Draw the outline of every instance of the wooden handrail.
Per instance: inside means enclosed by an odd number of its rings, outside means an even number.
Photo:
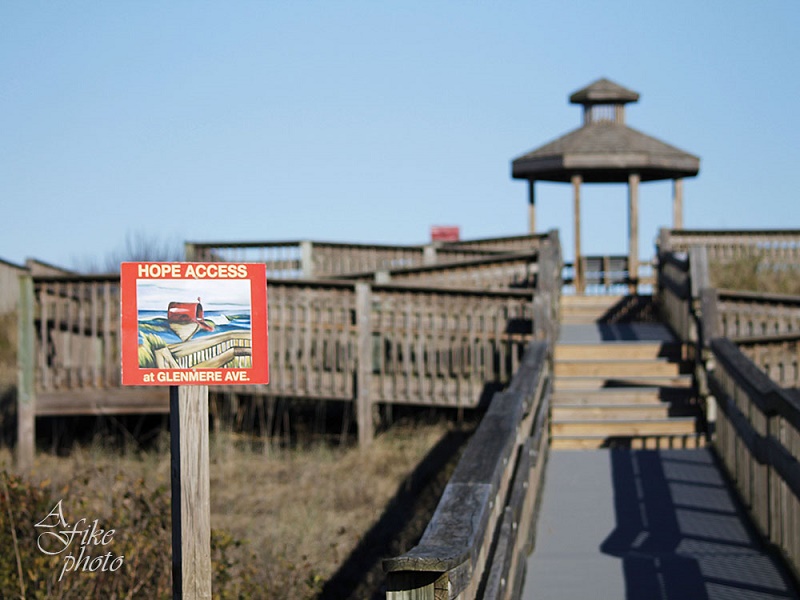
[[[487,593],[520,584],[520,557],[527,553],[530,537],[527,532],[534,522],[533,510],[548,446],[546,433],[548,424],[546,383],[548,378],[550,346],[545,341],[531,343],[508,389],[496,395],[460,460],[445,490],[433,517],[418,545],[406,554],[383,561],[387,575],[387,600],[455,598],[495,597]]]
[[[487,257],[483,253],[477,258],[426,265],[422,265],[385,270],[378,273],[383,273],[388,280],[397,282],[398,278],[402,282],[413,278],[427,275],[434,276],[438,275],[442,276],[449,272],[461,272],[468,273],[475,270],[475,267],[503,266],[509,264],[520,264],[524,265],[535,264],[539,254],[539,250],[535,251],[497,254]],[[366,272],[344,274],[333,276],[333,280],[373,280],[376,276],[376,272],[371,270]],[[506,286],[513,282],[505,282]]]
[[[728,261],[746,257],[757,257],[785,264],[789,261],[795,264],[800,254],[800,230],[677,230],[661,229],[657,244],[660,253],[685,252],[692,246],[701,246],[707,248],[709,259],[714,260]]]
[[[226,242],[186,242],[186,259],[191,261],[266,262],[271,278],[313,278],[333,275],[356,274],[372,271],[450,262],[505,253],[527,251],[537,248],[547,235],[538,234],[467,240],[458,242],[405,245],[312,241],[307,240]]]
[[[722,300],[741,300],[757,304],[765,304],[784,305],[800,307],[800,296],[794,295],[774,293],[753,292],[740,290],[734,290],[721,288],[717,289],[718,297]]]

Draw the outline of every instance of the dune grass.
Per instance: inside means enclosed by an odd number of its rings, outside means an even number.
[[[739,258],[734,261],[710,261],[709,270],[712,285],[717,288],[752,292],[800,295],[800,265],[785,264],[777,265],[756,257]]]

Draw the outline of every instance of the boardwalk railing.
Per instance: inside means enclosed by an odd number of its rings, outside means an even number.
[[[717,299],[721,329],[719,333],[725,337],[739,340],[747,338],[800,334],[800,297],[780,294],[766,294],[726,290],[717,290]]]
[[[332,276],[341,279],[415,285],[432,285],[438,287],[448,287],[481,289],[534,288],[536,279],[539,250],[507,254],[498,254],[487,258],[483,257],[473,259],[388,270],[370,271],[362,273]]]
[[[494,396],[487,412],[464,452],[418,545],[404,555],[383,561],[387,575],[387,600],[433,600],[459,598],[505,599],[518,597],[523,583],[526,556],[532,548],[543,473],[548,454],[550,346],[547,342],[533,342],[528,348],[521,364],[507,390]]]
[[[772,264],[800,264],[800,230],[677,230],[661,229],[657,243],[662,252],[687,253],[691,247],[704,247],[709,260],[723,262],[744,258],[759,257]]]
[[[397,269],[454,262],[516,252],[524,252],[537,249],[544,235],[523,235],[497,238],[490,238],[448,243],[433,243],[425,245],[405,245],[359,244],[307,241],[255,242],[190,242],[186,244],[186,259],[190,261],[207,262],[255,262],[267,264],[267,279],[308,279]]]
[[[785,388],[800,388],[800,332],[789,335],[776,335],[735,341],[742,352],[777,384]]]
[[[590,294],[627,294],[631,285],[650,286],[654,283],[651,261],[640,263],[638,272],[635,278],[631,276],[628,264],[628,256],[618,255],[591,255],[580,257],[580,263],[584,292]],[[566,262],[564,266],[563,280],[565,285],[576,285],[576,271],[574,262]]]
[[[296,398],[355,402],[360,441],[368,442],[373,434],[372,407],[379,402],[442,406],[473,407],[487,403],[494,392],[508,384],[530,339],[552,338],[560,285],[554,282],[561,265],[556,232],[544,236],[518,236],[507,241],[508,246],[537,243],[541,250],[510,253],[501,239],[473,241],[484,249],[434,248],[439,255],[458,252],[470,255],[471,259],[434,266],[448,285],[435,285],[420,279],[385,283],[336,280],[272,279],[269,283],[269,336],[270,384],[266,386],[228,387],[226,391]],[[56,276],[22,276],[25,310],[20,312],[20,363],[28,389],[19,396],[28,399],[28,414],[39,415],[165,412],[168,407],[166,390],[156,387],[120,387],[119,277],[64,275]],[[154,359],[164,365],[209,366],[250,361],[248,349],[238,340],[229,340],[218,348],[208,348],[199,340],[161,350]],[[456,272],[455,281],[470,281],[477,287],[459,288],[447,276]],[[474,252],[488,252],[491,258],[474,261]],[[490,270],[490,279],[478,274]]]
[[[533,290],[479,290],[341,282],[274,280],[269,287],[269,318],[270,385],[246,387],[247,393],[322,399],[356,400],[363,408],[360,426],[365,436],[371,435],[371,405],[380,402],[473,407],[509,381],[533,332]],[[31,315],[34,353],[29,366],[39,409],[55,414],[60,409],[96,412],[98,399],[91,391],[114,395],[154,395],[158,390],[119,387],[119,282],[117,277],[34,278]],[[216,364],[225,357],[245,356],[246,350],[233,340],[217,353],[197,340],[171,348],[167,360],[179,365]]]
[[[710,343],[716,365],[709,375],[709,384],[718,408],[714,446],[762,535],[780,550],[796,576],[800,575],[800,455],[800,397],[780,387],[758,368],[729,339],[717,338]]]
[[[716,252],[716,258],[746,256],[748,252],[759,252],[769,260],[785,261],[795,250],[794,242],[764,243],[764,232],[754,232],[754,240],[744,240],[739,250],[730,237],[722,245],[716,232],[711,232],[716,245],[678,246],[676,251],[663,243],[674,239],[662,232],[659,255],[658,302],[669,324],[681,339],[694,345],[701,391],[706,397],[707,415],[713,426],[713,446],[763,536],[779,548],[796,577],[800,575],[800,405],[798,362],[800,298],[712,289],[708,275],[709,253]],[[797,232],[769,232],[770,240],[791,240]]]
[[[18,354],[19,372],[19,397],[25,399],[29,417],[49,415],[104,414],[165,412],[168,406],[167,390],[151,387],[120,387],[120,303],[118,275],[98,275],[88,276],[68,275],[54,276],[50,275],[36,276],[25,275],[20,278],[19,345]],[[24,426],[26,438],[33,435],[33,423]]]

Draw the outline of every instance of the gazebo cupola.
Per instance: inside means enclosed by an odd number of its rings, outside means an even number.
[[[601,79],[590,86],[572,94],[569,99],[570,103],[584,105],[584,127],[593,123],[608,122],[620,125],[625,125],[624,105],[633,102],[638,102],[639,94],[616,84],[606,79]]]
[[[580,247],[580,191],[582,183],[627,183],[629,192],[629,270],[632,290],[636,287],[638,272],[638,190],[640,182],[671,179],[673,183],[673,226],[681,229],[683,225],[683,178],[697,175],[699,171],[699,158],[631,128],[625,124],[625,104],[639,101],[639,94],[603,78],[569,96],[570,103],[583,105],[583,126],[513,160],[512,165],[512,178],[529,180],[529,231],[535,233],[535,181],[571,182],[574,192],[575,266],[576,292],[583,293],[583,278]]]

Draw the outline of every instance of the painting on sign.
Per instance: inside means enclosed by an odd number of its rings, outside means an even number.
[[[207,384],[266,383],[266,283],[263,265],[244,265],[180,263],[126,263],[122,265],[123,343],[123,384]]]
[[[138,365],[143,368],[251,368],[251,309],[249,280],[137,280]],[[209,351],[219,345],[230,346],[229,351],[218,353]]]

